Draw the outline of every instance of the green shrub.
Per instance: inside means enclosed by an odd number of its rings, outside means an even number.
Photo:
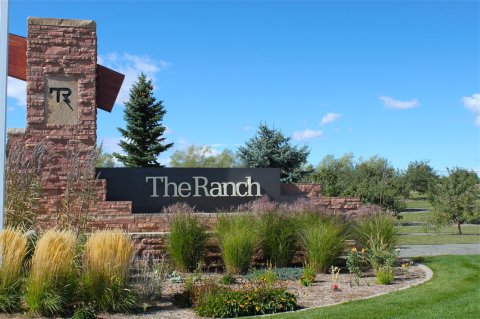
[[[199,315],[203,317],[217,317],[217,318],[249,316],[275,313],[295,310],[297,308],[296,297],[282,288],[267,286],[260,286],[236,290],[215,286],[210,285],[197,288],[195,304],[195,308]]]
[[[228,272],[235,274],[245,272],[248,268],[254,252],[255,244],[255,237],[254,220],[249,216],[240,215],[234,216],[224,216],[226,215],[220,217],[216,225],[216,234],[219,241],[222,257]]]
[[[84,261],[84,274],[83,278],[85,293],[88,301],[94,303],[100,309],[105,311],[124,312],[129,312],[135,308],[136,304],[136,297],[128,283],[128,278],[132,253],[132,247],[131,242],[127,235],[120,231],[100,231],[90,235],[85,244]]]
[[[376,276],[376,281],[377,283],[382,285],[386,285],[390,284],[394,282],[394,275],[393,270],[391,266],[383,266],[378,269]]]
[[[73,314],[72,319],[96,319],[97,317],[96,313],[95,308],[93,305],[89,304],[82,304],[80,308],[76,309]]]
[[[219,283],[223,285],[229,285],[236,284],[237,282],[236,278],[231,274],[229,273],[227,273],[223,275],[220,280]]]
[[[21,299],[22,283],[23,278],[22,273],[22,268],[25,257],[27,253],[27,237],[17,230],[12,228],[6,228],[0,232],[0,312],[12,312],[19,309]]]
[[[335,259],[339,257],[345,247],[346,231],[345,223],[336,218],[332,218],[323,220],[319,219],[316,220],[312,218],[310,223],[302,225],[302,228],[300,238],[303,250],[305,251],[307,265],[312,268],[317,272],[326,272],[330,266],[334,263]]]
[[[75,296],[75,289],[77,285],[77,276],[74,261],[76,246],[76,237],[73,232],[67,231],[49,230],[38,240],[34,254],[31,261],[31,270],[26,283],[26,293],[25,300],[28,307],[33,313],[47,315],[51,315],[60,314],[66,312]]]
[[[274,212],[268,212],[260,215],[258,225],[258,234],[259,242],[266,260],[275,267],[283,267],[291,263],[294,255],[297,241],[297,219],[293,216],[289,216],[276,211]]]
[[[360,284],[360,279],[362,275],[362,270],[367,262],[368,258],[368,256],[366,253],[365,249],[360,250],[362,251],[357,251],[356,247],[352,249],[347,256],[346,260],[346,264],[349,271],[353,276],[353,280],[356,285],[359,286]]]
[[[202,259],[204,254],[207,237],[205,227],[201,224],[197,218],[190,214],[178,213],[173,218],[170,225],[170,234],[168,238],[168,250],[176,266],[179,271],[193,271]]]
[[[316,275],[316,273],[314,269],[310,267],[306,266],[304,270],[302,275],[300,279],[301,284],[306,287],[307,287],[311,286],[315,279]]]

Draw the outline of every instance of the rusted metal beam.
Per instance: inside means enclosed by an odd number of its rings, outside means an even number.
[[[112,110],[122,85],[125,76],[122,74],[101,65],[97,64],[96,72],[97,74],[96,91],[96,103],[97,107],[108,112]],[[8,76],[16,78],[20,80],[26,81],[27,67],[27,38],[11,34],[9,34],[8,63]]]

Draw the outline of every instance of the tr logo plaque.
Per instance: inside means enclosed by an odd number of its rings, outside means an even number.
[[[45,95],[45,119],[47,124],[73,125],[77,124],[78,120],[77,108],[78,102],[78,79],[72,76],[46,76]]]

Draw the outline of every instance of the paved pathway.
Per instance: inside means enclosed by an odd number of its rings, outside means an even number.
[[[476,254],[480,255],[480,247],[480,243],[478,244],[455,244],[433,245],[400,245],[400,257],[412,257],[425,256],[448,255],[463,255]]]

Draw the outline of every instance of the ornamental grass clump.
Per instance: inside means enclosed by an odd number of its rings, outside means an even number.
[[[216,235],[219,241],[222,257],[228,272],[235,274],[245,273],[248,268],[253,255],[256,241],[255,236],[255,232],[254,221],[252,217],[243,215],[231,216],[224,215],[220,217],[216,225]]]
[[[305,253],[306,263],[308,267],[310,267],[317,272],[321,272],[325,273],[340,255],[344,249],[345,245],[347,227],[344,222],[336,218],[323,219],[312,217],[307,218],[303,218],[309,222],[303,224],[303,228],[300,234],[300,242]]]
[[[207,237],[205,228],[193,214],[176,213],[172,219],[170,225],[170,233],[168,239],[168,250],[178,271],[194,271],[198,264],[203,259]]]
[[[27,253],[27,237],[18,230],[11,228],[6,228],[0,232],[0,312],[12,312],[19,309],[21,299],[22,283],[23,278],[22,273],[22,268],[25,257]]]
[[[90,235],[85,244],[84,257],[84,271],[83,282],[87,301],[94,303],[100,310],[118,312],[130,312],[136,307],[136,297],[129,286],[128,279],[130,268],[130,264],[132,257],[132,245],[130,239],[124,232],[118,231],[100,231]]]
[[[390,267],[393,266],[396,260],[395,247],[398,237],[395,227],[395,221],[393,217],[385,214],[378,213],[359,221],[356,228],[356,236],[359,243],[362,246],[366,249],[369,261],[376,274],[381,267],[386,266]]]
[[[298,224],[296,216],[290,216],[276,211],[274,212],[268,212],[260,215],[258,225],[257,227],[259,242],[265,258],[269,263],[276,267],[283,267],[290,264],[294,255],[297,242],[297,236]]]
[[[31,262],[31,271],[27,279],[25,301],[30,311],[36,314],[51,315],[62,314],[69,310],[75,295],[77,279],[75,263],[76,237],[72,231],[48,230],[38,241]]]

